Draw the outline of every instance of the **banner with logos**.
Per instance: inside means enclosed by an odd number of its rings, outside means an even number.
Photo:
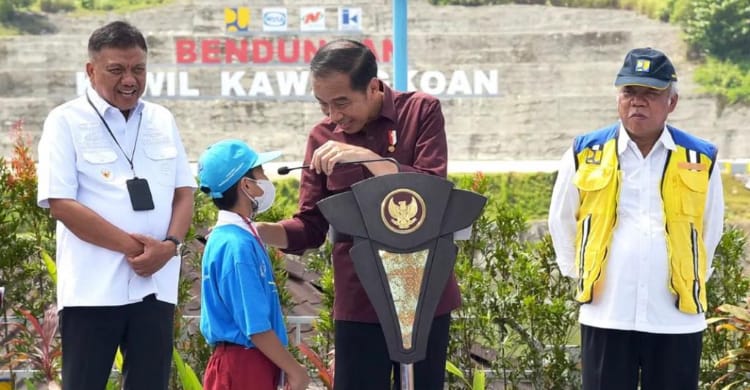
[[[174,64],[149,64],[145,97],[172,99],[308,100],[312,100],[308,64],[317,51],[327,40],[315,37],[324,34],[340,36],[342,32],[362,42],[372,50],[380,65],[379,78],[388,84],[391,78],[389,65],[392,61],[393,45],[391,39],[375,40],[363,37],[363,10],[359,7],[335,7],[336,18],[326,18],[331,9],[323,6],[306,6],[292,11],[284,7],[264,7],[256,10],[246,7],[227,7],[223,9],[225,37],[182,37],[174,39]],[[444,69],[409,69],[407,84],[408,90],[420,90],[443,98],[499,96],[499,78],[497,69]],[[80,96],[89,84],[85,72],[78,72],[76,76],[76,91]]]

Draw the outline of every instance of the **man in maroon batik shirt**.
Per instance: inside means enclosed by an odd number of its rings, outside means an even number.
[[[400,172],[417,172],[445,177],[447,169],[447,145],[440,102],[436,98],[420,92],[395,92],[377,78],[377,64],[374,54],[362,43],[349,40],[335,40],[321,47],[310,64],[314,95],[326,117],[313,127],[308,138],[305,161],[310,167],[301,173],[299,210],[292,218],[278,223],[259,224],[258,229],[265,243],[285,249],[286,253],[301,254],[307,249],[319,247],[325,240],[329,224],[315,205],[318,201],[331,195],[349,190],[351,185],[369,177]],[[385,340],[375,312],[355,272],[349,252],[352,245],[351,238],[337,236],[333,243],[335,345],[336,351],[335,386],[336,390],[389,389],[393,374],[395,388],[400,387],[398,371],[392,371],[397,365],[390,360]],[[455,278],[452,274],[441,299],[430,332],[426,360],[414,364],[415,389],[443,389],[451,310],[460,306],[460,295]],[[389,160],[357,164],[335,165],[342,162],[378,159],[392,156],[399,164],[398,168]]]

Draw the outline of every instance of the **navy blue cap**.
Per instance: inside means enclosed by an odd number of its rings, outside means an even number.
[[[676,71],[668,57],[661,51],[650,48],[637,48],[630,51],[626,56],[622,67],[616,77],[615,84],[617,87],[630,85],[643,86],[656,89],[664,89],[668,87],[671,82],[677,81]]]

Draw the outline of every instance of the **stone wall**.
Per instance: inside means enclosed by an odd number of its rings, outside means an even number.
[[[639,46],[651,46],[667,51],[678,69],[681,97],[671,123],[718,143],[722,158],[748,157],[750,137],[740,130],[750,121],[750,110],[732,107],[721,109],[714,99],[700,94],[691,78],[694,65],[685,59],[686,48],[676,27],[648,19],[629,11],[576,9],[536,6],[436,7],[423,0],[409,2],[409,60],[411,68],[450,71],[458,69],[496,70],[499,75],[499,96],[443,99],[451,160],[531,160],[559,158],[574,135],[616,121],[614,77],[627,50]],[[247,5],[241,1],[175,0],[168,5],[122,16],[111,13],[76,17],[49,15],[59,31],[53,35],[0,38],[0,125],[7,129],[12,121],[21,118],[36,141],[47,111],[75,95],[75,72],[84,70],[88,34],[102,23],[124,17],[148,34],[151,70],[191,70],[191,87],[204,88],[215,82],[216,66],[200,65],[176,66],[174,41],[182,37],[223,39],[223,7]],[[310,100],[294,101],[269,98],[256,101],[232,99],[198,100],[151,99],[171,108],[177,118],[189,156],[194,160],[207,145],[223,137],[241,137],[259,149],[283,149],[287,161],[301,160],[307,131],[321,116],[316,104]],[[348,5],[363,7],[365,37],[378,42],[391,34],[390,1],[382,1],[353,1]],[[268,5],[289,7],[291,20],[300,6],[326,5],[330,27],[335,28],[335,11],[340,2],[326,0],[317,2],[277,1]],[[9,155],[10,138],[0,137],[0,155]],[[264,67],[224,66],[228,69],[254,71]],[[333,39],[335,35],[318,34],[314,38]],[[252,7],[256,19],[261,5]],[[287,39],[297,38],[295,34],[286,34]],[[381,67],[390,72],[389,62]],[[295,67],[300,70],[307,67],[302,63]]]

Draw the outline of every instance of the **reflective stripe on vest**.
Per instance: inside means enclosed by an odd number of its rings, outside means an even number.
[[[711,145],[676,129],[669,128],[677,145],[676,150],[669,152],[663,176],[661,189],[666,219],[666,233],[667,251],[670,264],[670,291],[677,296],[676,306],[681,311],[687,313],[701,313],[706,310],[707,298],[705,285],[707,269],[706,249],[703,239],[703,221],[711,171],[715,163],[716,149]]]
[[[617,149],[617,136],[618,127],[609,127],[577,138],[574,147],[576,162],[576,172],[572,182],[579,189],[580,201],[577,217],[576,250],[576,262],[579,278],[576,300],[583,303],[591,302],[597,287],[604,281],[609,243],[617,221],[616,208],[621,179]]]

